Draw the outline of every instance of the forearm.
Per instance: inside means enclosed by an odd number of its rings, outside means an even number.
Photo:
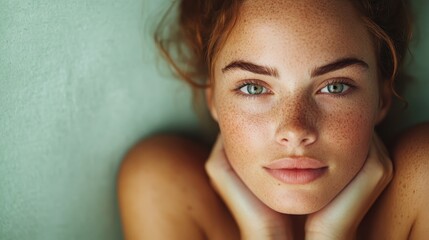
[[[311,233],[306,233],[305,240],[356,240],[356,238],[357,240],[356,233],[352,233],[345,235],[341,236],[328,234],[323,233],[319,233],[309,232]]]
[[[291,233],[287,233],[286,231],[277,231],[267,230],[265,231],[250,232],[242,233],[242,235],[241,240],[292,240],[294,239]]]

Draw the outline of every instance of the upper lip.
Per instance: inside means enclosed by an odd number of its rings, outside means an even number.
[[[327,167],[327,165],[316,159],[308,157],[302,156],[299,156],[295,157],[288,157],[276,160],[273,161],[268,164],[264,165],[265,168],[272,169],[317,169]]]

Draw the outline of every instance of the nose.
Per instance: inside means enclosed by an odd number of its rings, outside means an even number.
[[[279,111],[282,117],[280,122],[278,125],[276,133],[276,138],[278,143],[289,148],[293,148],[304,147],[312,144],[317,141],[318,135],[318,128],[317,130],[319,112],[315,103],[308,99],[300,99],[293,101],[283,101],[282,107],[280,107]]]

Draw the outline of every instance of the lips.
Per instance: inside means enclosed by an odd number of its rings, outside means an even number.
[[[302,157],[295,157],[291,158],[286,158],[277,160],[269,164],[264,166],[264,168],[270,175],[279,180],[285,183],[290,184],[306,184],[316,180],[321,177],[326,173],[328,169],[327,165],[324,164],[318,160],[312,158]]]

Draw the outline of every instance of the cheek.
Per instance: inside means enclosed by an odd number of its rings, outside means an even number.
[[[361,145],[361,143],[366,143],[372,132],[374,127],[374,119],[367,115],[370,114],[365,110],[361,111],[353,111],[342,113],[338,116],[332,116],[335,114],[330,114],[326,116],[327,120],[323,121],[324,125],[322,134],[325,133],[327,137],[328,137],[337,144],[338,149],[347,149],[352,148],[357,145]],[[319,136],[322,138],[325,136],[321,135]]]
[[[328,111],[323,111],[315,118],[316,129],[319,139],[317,148],[322,155],[325,151],[319,148],[323,146],[330,153],[337,153],[344,158],[350,159],[352,155],[361,158],[367,153],[369,146],[375,123],[375,111],[372,103],[365,102],[346,108],[336,109],[331,109]],[[281,121],[282,117],[272,113],[268,114],[252,114],[233,104],[229,101],[225,100],[217,102],[218,122],[225,145],[225,149],[229,157],[234,161],[239,161],[244,157],[257,157],[256,154],[263,152],[268,142],[273,141],[272,137]]]
[[[337,116],[327,115],[328,121],[323,121],[325,125],[323,133],[319,136],[324,140],[326,149],[331,153],[335,153],[337,159],[335,165],[339,171],[338,173],[345,182],[348,182],[359,170],[365,162],[370,146],[375,124],[374,113],[373,107],[363,107],[352,109]]]
[[[225,151],[234,169],[239,170],[236,172],[240,172],[248,167],[250,162],[254,162],[262,156],[258,155],[265,151],[263,150],[265,146],[264,141],[270,132],[269,128],[270,126],[269,121],[266,117],[249,113],[245,111],[239,105],[235,104],[230,101],[224,100],[217,103],[218,122],[224,144]]]
[[[250,116],[237,108],[229,106],[227,104],[218,110],[218,121],[221,133],[223,137],[224,145],[226,152],[231,159],[229,160],[237,159],[249,154],[249,150],[258,145],[258,140],[261,136],[264,128],[263,119],[258,117]]]

